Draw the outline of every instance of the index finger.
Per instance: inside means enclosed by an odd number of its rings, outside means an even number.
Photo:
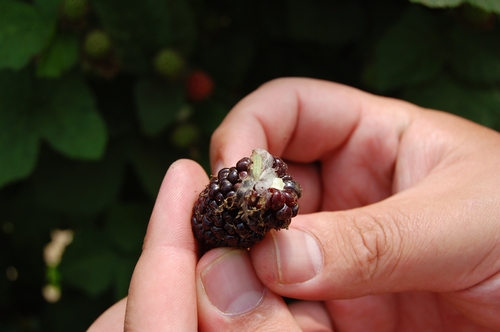
[[[303,163],[318,160],[327,152],[334,150],[343,144],[359,123],[368,113],[374,116],[384,113],[392,118],[396,105],[406,109],[409,104],[392,100],[390,104],[386,102],[387,98],[378,97],[344,85],[312,79],[298,78],[287,78],[275,80],[265,84],[236,105],[213,134],[211,142],[211,163],[215,170],[223,165],[231,165],[244,155],[249,155],[253,148],[265,148],[272,154],[283,157],[291,161]]]
[[[192,234],[190,221],[192,210],[192,205],[198,194],[196,190],[203,187],[207,181],[207,177],[202,168],[193,161],[181,160],[174,163],[169,169],[161,186],[149,224],[142,252],[132,277],[127,304],[125,323],[125,331],[197,331],[197,313],[195,271],[197,262],[197,248],[195,240]]]

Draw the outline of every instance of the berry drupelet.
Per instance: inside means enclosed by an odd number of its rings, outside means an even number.
[[[195,236],[202,244],[206,250],[217,247],[225,246],[247,248],[263,239],[266,233],[272,229],[278,230],[289,226],[291,219],[297,215],[299,207],[297,201],[300,197],[302,192],[300,184],[287,173],[288,167],[282,159],[273,156],[263,149],[257,149],[253,151],[252,156],[243,158],[233,167],[221,169],[216,176],[212,176],[209,183],[200,194],[193,207],[192,228]]]

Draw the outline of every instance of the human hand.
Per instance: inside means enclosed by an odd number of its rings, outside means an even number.
[[[273,232],[250,250],[251,260],[260,279],[271,291],[284,296],[307,300],[293,305],[290,309],[302,328],[307,329],[308,322],[318,322],[318,317],[329,317],[336,331],[461,331],[500,330],[500,177],[497,172],[500,162],[500,137],[498,133],[449,114],[424,109],[402,101],[379,97],[337,84],[305,79],[281,79],[264,85],[239,103],[212,136],[211,157],[213,169],[232,164],[255,148],[262,148],[287,160],[291,175],[302,184],[301,210],[287,231]]]
[[[299,331],[298,326],[281,297],[267,290],[256,276],[247,251],[229,248],[218,248],[207,253],[198,261],[198,248],[192,232],[190,220],[193,206],[198,194],[209,181],[203,169],[193,161],[181,160],[174,163],[169,169],[162,184],[149,224],[141,256],[134,271],[129,290],[129,296],[116,304],[99,317],[89,329],[90,332],[105,331],[198,331],[254,331],[261,329],[280,331]]]

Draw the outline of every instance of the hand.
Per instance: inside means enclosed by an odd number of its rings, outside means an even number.
[[[307,79],[281,79],[264,85],[239,103],[212,136],[211,158],[214,169],[232,164],[255,148],[263,148],[287,161],[290,174],[302,184],[301,210],[288,231],[271,232],[265,239],[250,250],[251,261],[259,278],[270,291],[283,296],[306,300],[292,305],[291,310],[301,327],[307,330],[309,323],[329,320],[336,331],[465,331],[500,330],[500,137],[498,133],[449,114],[424,109],[405,102],[371,95],[342,85]]]
[[[181,160],[174,163],[169,169],[161,186],[148,228],[143,247],[143,251],[133,274],[128,297],[117,303],[97,319],[88,331],[92,332],[101,331],[195,331],[199,330],[206,331],[255,331],[261,329],[280,331],[300,331],[297,324],[281,297],[267,290],[256,276],[247,251],[227,248],[221,248],[210,251],[198,261],[198,248],[192,233],[190,221],[193,206],[198,194],[208,182],[207,176],[202,168],[191,160]]]

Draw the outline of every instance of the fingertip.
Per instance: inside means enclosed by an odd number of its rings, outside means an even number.
[[[168,326],[173,329],[180,330],[193,330],[197,327],[196,312],[195,268],[197,260],[197,244],[192,232],[191,225],[192,208],[198,194],[207,182],[207,176],[202,167],[192,160],[182,159],[173,163],[167,171],[161,186],[152,212],[144,242],[143,250],[132,276],[129,292],[129,300],[127,304],[127,319],[125,323],[127,330],[160,330]]]
[[[191,160],[185,159],[180,159],[171,164],[162,182],[152,213],[145,238],[144,247],[162,245],[186,246],[191,249],[194,245],[194,237],[192,236],[190,220],[192,212],[192,208],[197,196],[208,182],[207,174],[199,164]]]
[[[253,150],[257,148],[261,148],[267,150],[266,135],[258,120],[250,115],[249,117],[241,121],[240,118],[233,113],[229,113],[220,126],[214,132],[211,138],[210,147],[210,161],[212,173],[216,174],[221,168],[228,167],[235,165],[238,160],[245,156],[250,156]],[[245,122],[238,125],[242,127],[242,130],[235,130],[234,125],[235,122]]]
[[[196,183],[201,183],[206,184],[207,178],[207,174],[201,165],[194,161],[189,159],[178,159],[171,164],[168,169],[166,173],[165,178],[168,176],[176,178],[177,177],[188,178],[189,182]]]

